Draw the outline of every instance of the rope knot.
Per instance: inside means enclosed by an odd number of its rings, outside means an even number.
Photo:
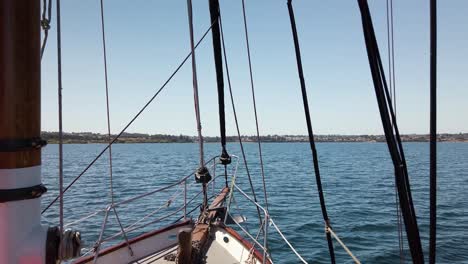
[[[195,179],[197,183],[203,183],[205,184],[209,182],[212,178],[208,170],[205,166],[203,166],[198,169],[195,174]]]
[[[50,25],[50,20],[45,18],[41,20],[41,26],[43,29],[44,30],[49,30],[51,28]]]
[[[231,162],[231,158],[225,149],[224,150],[223,148],[222,153],[219,159],[221,163],[221,164],[226,165],[230,164]]]

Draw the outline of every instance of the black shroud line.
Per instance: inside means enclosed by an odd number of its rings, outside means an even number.
[[[405,224],[408,242],[412,257],[413,263],[424,263],[424,259],[415,211],[412,199],[408,173],[402,144],[388,89],[377,43],[370,13],[368,5],[366,0],[358,0],[361,16],[368,58],[381,119],[388,147],[393,163],[395,171],[395,179],[398,191],[400,206]]]
[[[289,13],[294,43],[297,63],[298,71],[301,87],[303,103],[308,132],[310,146],[312,153],[314,170],[321,208],[322,213],[325,224],[327,227],[331,227],[327,212],[321,181],[321,179],[318,161],[318,157],[315,145],[314,137],[310,115],[307,94],[304,77],[300,50],[298,37],[295,20],[294,13],[292,5],[291,0],[288,0],[287,4]],[[330,255],[331,263],[335,263],[335,257],[332,239],[330,233],[326,231],[326,236]]]
[[[226,146],[226,139],[225,116],[224,86],[223,64],[222,60],[221,37],[220,39],[219,17],[219,0],[209,0],[209,5],[210,15],[212,26],[212,36],[214,59],[215,63],[217,84],[218,98],[219,117],[220,125],[220,131],[222,150],[222,156],[223,154],[227,155]]]

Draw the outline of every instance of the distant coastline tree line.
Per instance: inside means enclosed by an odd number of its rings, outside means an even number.
[[[116,143],[190,143],[197,142],[197,137],[184,135],[149,134],[137,133],[123,133]],[[381,135],[316,135],[314,139],[318,142],[385,142],[385,136]],[[104,134],[88,132],[76,132],[68,133],[63,133],[63,143],[68,144],[108,143],[108,136]],[[308,142],[308,137],[304,135],[266,135],[259,138],[263,142]],[[468,133],[460,133],[456,134],[438,134],[438,140],[442,142],[468,142]],[[406,135],[402,135],[402,140],[406,142],[426,142],[430,139],[428,135],[416,134],[410,134]],[[41,133],[43,138],[47,140],[51,145],[59,142],[59,133],[45,131]],[[256,142],[256,136],[241,136],[243,142]],[[205,142],[220,142],[220,137],[204,137]],[[238,136],[227,136],[227,142],[238,142]],[[112,135],[114,138],[116,135]]]

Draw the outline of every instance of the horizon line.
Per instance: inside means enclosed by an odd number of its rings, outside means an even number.
[[[159,133],[154,133],[132,132],[123,132],[123,134],[133,134],[150,135],[148,136],[157,135],[176,136],[195,137],[199,137],[196,135],[177,134]],[[384,134],[314,134],[314,136],[384,136]],[[89,134],[106,135],[109,133],[94,132],[90,131],[70,132],[63,131],[63,134]],[[266,136],[292,136],[296,137],[305,136],[309,136],[306,134],[264,134],[259,137]],[[468,134],[468,132],[441,132],[436,135],[453,135]],[[428,136],[430,133],[406,133],[404,134],[402,133],[399,135],[404,136],[412,135],[417,136]],[[41,131],[41,133],[59,133],[59,131]],[[257,137],[257,135],[240,134],[242,136],[253,137]],[[202,137],[220,137],[219,135],[215,136],[205,135]],[[238,137],[238,135],[226,135],[226,137]],[[111,135],[116,135],[119,133],[111,133]]]

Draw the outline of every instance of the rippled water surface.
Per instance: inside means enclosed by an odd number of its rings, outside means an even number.
[[[317,147],[327,208],[334,230],[363,263],[399,263],[399,253],[393,171],[386,144],[378,143],[319,143]],[[269,143],[263,145],[267,189],[270,214],[296,249],[311,263],[329,263],[328,251],[312,166],[310,150],[307,143]],[[175,182],[197,168],[198,154],[197,144],[118,144],[113,147],[113,182],[115,203]],[[440,143],[438,147],[438,232],[437,258],[439,263],[468,263],[468,143]],[[107,206],[110,202],[108,157],[107,153],[65,194],[65,223],[81,231],[85,242],[85,250],[90,249],[98,238],[105,214],[101,211],[78,223],[73,222]],[[117,211],[123,226],[129,226],[146,215],[136,226],[153,222],[162,217],[168,216],[159,222],[145,226],[130,234],[131,237],[177,220],[183,215],[183,210],[177,211],[183,203],[183,184],[118,207]],[[427,256],[429,215],[428,176],[428,143],[405,143],[405,150],[423,245]],[[64,145],[65,171],[66,185],[81,172],[105,146],[100,144]],[[58,145],[48,145],[43,152],[43,180],[49,189],[43,200],[44,208],[57,193],[58,176]],[[247,215],[247,222],[243,225],[256,236],[258,225],[255,208],[240,193],[235,193],[235,202],[232,207],[235,214]],[[300,263],[295,256],[269,227],[269,244],[275,263]],[[245,148],[250,171],[258,198],[263,201],[261,177],[256,144],[246,143]],[[240,161],[237,179],[239,187],[251,194],[244,165]],[[104,237],[110,237],[120,229],[114,214],[110,213]],[[45,221],[55,226],[58,222],[58,203],[45,213]],[[338,263],[351,263],[350,259],[335,242],[335,248]],[[196,194],[201,187],[193,183],[193,176],[187,181],[188,199]],[[220,153],[219,144],[206,144],[207,159]],[[241,156],[239,146],[233,143],[228,146],[229,153]],[[215,189],[219,190],[224,184],[224,178],[217,178]],[[110,244],[121,241],[122,236],[108,240]],[[405,259],[411,260],[405,241]],[[222,166],[216,166],[216,174],[224,173]],[[199,203],[202,198],[196,197],[194,201]],[[189,209],[196,207],[195,202]],[[191,214],[196,216],[197,209]]]

